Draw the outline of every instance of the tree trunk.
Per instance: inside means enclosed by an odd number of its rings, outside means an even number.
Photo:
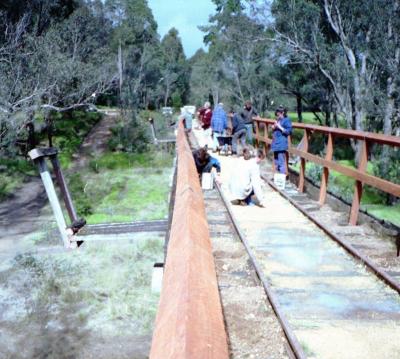
[[[46,126],[48,141],[48,145],[49,147],[53,147],[52,136],[53,138],[53,122],[51,118],[46,118]]]
[[[296,95],[297,109],[298,120],[301,124],[303,121],[302,114],[303,110],[302,101],[302,97],[298,94]]]
[[[164,97],[164,107],[167,107],[169,95],[170,90],[170,86],[168,84],[166,90]]]
[[[330,127],[331,127],[331,113],[329,109],[326,109],[325,114],[325,126]]]

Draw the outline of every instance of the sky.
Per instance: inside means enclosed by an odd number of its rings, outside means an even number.
[[[158,24],[158,32],[162,38],[173,26],[177,29],[182,40],[183,47],[186,55],[189,59],[200,47],[205,48],[203,41],[204,34],[197,27],[200,25],[207,25],[209,16],[215,12],[215,6],[211,0],[148,0],[149,7],[151,8],[156,21]]]

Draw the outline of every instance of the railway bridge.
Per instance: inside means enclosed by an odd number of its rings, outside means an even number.
[[[400,198],[400,185],[375,176],[366,170],[371,148],[386,145],[400,149],[400,137],[301,124],[292,124],[296,131],[302,132],[302,140],[295,146],[290,144],[288,154],[299,162],[299,173],[292,173],[284,189],[277,188],[273,181],[274,168],[268,160],[262,166],[263,189],[268,205],[263,208],[256,206],[233,206],[229,200],[228,182],[241,168],[242,158],[220,156],[222,185],[216,183],[214,189],[202,190],[192,155],[201,129],[187,133],[180,122],[177,133],[175,173],[170,198],[169,220],[115,225],[87,226],[80,232],[83,222],[77,217],[54,149],[36,150],[29,153],[38,165],[65,247],[77,247],[87,232],[122,233],[141,231],[166,231],[166,250],[161,294],[152,341],[150,359],[194,358],[400,358],[400,294],[399,227],[384,225],[359,209],[365,184]],[[360,141],[362,150],[358,168],[349,168],[335,161],[333,156],[341,138]],[[328,191],[329,171],[335,171],[354,180],[353,201],[346,205]],[[269,152],[272,120],[256,118],[254,124],[256,145]],[[72,225],[67,231],[61,207],[45,162],[46,156],[51,160]],[[306,177],[306,168],[309,162],[321,167],[321,183],[318,187]],[[311,152],[316,135],[326,143],[324,156]]]
[[[299,146],[290,146],[289,154],[297,157],[300,162],[300,171],[283,190],[277,189],[272,180],[274,168],[268,163],[262,167],[263,188],[269,204],[265,209],[255,206],[232,206],[228,199],[227,182],[240,168],[240,159],[220,156],[222,168],[222,185],[217,184],[213,190],[202,191],[193,159],[191,146],[195,143],[196,131],[188,135],[180,123],[177,136],[177,161],[170,217],[170,230],[161,296],[153,336],[150,358],[361,358],[400,358],[400,263],[396,251],[396,238],[398,229],[378,230],[378,223],[359,211],[364,184],[369,185],[396,196],[400,197],[400,185],[366,173],[370,146],[385,145],[400,147],[400,139],[395,137],[301,124],[293,125],[305,134]],[[337,201],[327,190],[330,169],[355,179],[353,202],[339,211],[331,208]],[[363,150],[358,168],[354,169],[340,165],[333,160],[335,139],[339,137],[361,141]],[[258,118],[255,122],[255,138],[258,145],[268,150],[272,121]],[[322,166],[321,186],[317,188],[307,181],[305,172],[308,161]],[[326,136],[326,152],[324,158],[309,152],[309,144],[315,134]]]

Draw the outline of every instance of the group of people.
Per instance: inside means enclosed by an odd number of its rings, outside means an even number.
[[[221,102],[212,110],[209,102],[205,103],[204,107],[199,110],[197,114],[200,125],[203,130],[203,143],[200,143],[201,148],[193,152],[194,159],[198,173],[211,172],[212,168],[216,168],[217,176],[221,171],[221,166],[218,160],[207,152],[209,146],[214,150],[221,144],[220,138],[232,138],[232,154],[242,155],[235,174],[230,178],[229,188],[233,198],[232,203],[239,205],[249,205],[256,204],[264,208],[266,202],[261,188],[260,163],[266,157],[262,149],[252,150],[253,140],[253,119],[258,117],[257,111],[253,107],[251,102],[247,101],[241,111],[237,113],[232,110],[227,115]],[[275,110],[275,121],[272,126],[273,134],[271,149],[273,153],[275,171],[286,175],[286,155],[288,148],[288,137],[292,132],[292,125],[285,108],[281,106]],[[241,146],[241,153],[238,152],[238,141]]]
[[[199,140],[201,148],[206,146],[214,151],[216,151],[222,147],[230,146],[226,154],[231,154],[236,155],[238,152],[238,141],[241,145],[243,149],[247,143],[252,143],[253,139],[253,117],[257,117],[258,115],[250,101],[247,101],[242,110],[238,113],[231,109],[227,114],[222,103],[218,103],[212,111],[210,102],[206,102],[202,108],[197,112],[197,118],[203,131],[203,136]]]

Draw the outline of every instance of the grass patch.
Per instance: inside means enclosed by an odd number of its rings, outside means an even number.
[[[392,206],[387,206],[380,204],[368,204],[363,206],[367,211],[369,213],[373,215],[378,218],[388,221],[398,226],[400,226],[400,203]]]
[[[11,350],[9,357],[15,357],[18,348],[23,348],[25,357],[34,357],[41,353],[50,353],[49,357],[62,357],[56,354],[59,346],[63,343],[62,349],[66,350],[65,343],[75,343],[77,349],[81,348],[98,350],[97,343],[107,337],[123,338],[124,341],[151,335],[159,298],[159,295],[151,292],[151,281],[153,264],[163,259],[163,239],[151,233],[144,237],[135,239],[103,243],[85,243],[84,247],[74,252],[64,251],[59,253],[45,254],[28,253],[16,256],[12,268],[0,274],[0,307],[2,307],[2,334],[0,344],[4,350]],[[90,342],[84,341],[88,337],[95,338]]]
[[[32,176],[36,175],[36,171],[35,167],[32,162],[23,159],[15,158],[17,159],[0,158],[0,201],[6,198],[22,185],[24,181],[28,176]]]
[[[108,153],[90,162],[90,169],[85,173],[81,173],[82,182],[75,193],[72,193],[74,200],[83,196],[89,200],[90,210],[85,213],[77,211],[85,217],[89,224],[120,222],[128,222],[140,220],[152,220],[166,218],[168,209],[168,201],[170,178],[172,171],[172,154],[160,152],[156,153],[150,153],[141,154],[119,153]],[[88,203],[83,199],[83,204]]]
[[[370,186],[364,186],[361,204],[361,208],[380,219],[399,225],[400,225],[400,204],[389,206],[384,204],[386,199],[384,193]],[[330,171],[328,185],[328,190],[351,204],[354,192],[354,180],[335,171]],[[319,185],[320,183],[322,171],[322,167],[313,163],[307,163],[306,170],[306,176],[310,178]],[[354,161],[348,160],[336,161],[345,167],[355,168]],[[374,165],[370,161],[367,166],[367,173],[374,175]],[[290,167],[299,173],[300,162]]]

